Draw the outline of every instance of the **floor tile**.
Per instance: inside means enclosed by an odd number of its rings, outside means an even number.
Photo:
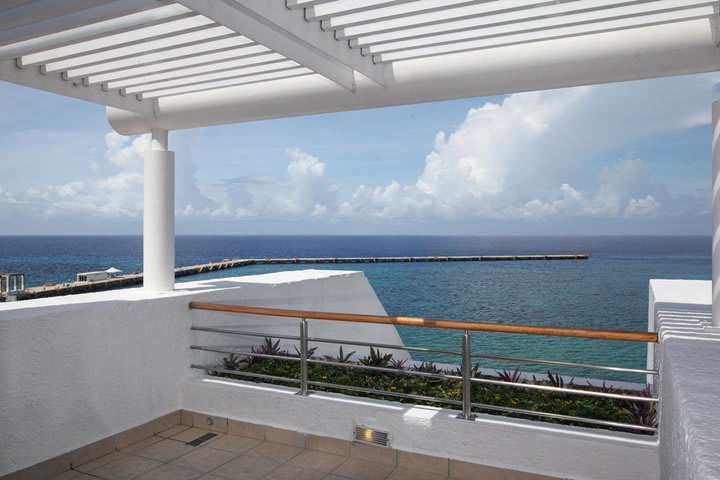
[[[412,469],[402,468],[396,468],[387,478],[387,480],[446,480],[447,476]]]
[[[209,473],[215,476],[230,480],[258,480],[272,471],[282,464],[267,458],[242,455],[237,458],[221,466]]]
[[[342,477],[338,475],[332,474],[330,474],[325,477],[323,477],[323,480],[351,480],[347,478],[349,477]]]
[[[304,450],[298,447],[294,447],[289,445],[265,441],[259,445],[247,451],[245,455],[263,457],[282,462],[287,462],[298,454]]]
[[[326,475],[327,473],[288,465],[282,465],[271,472],[262,478],[264,480],[322,480]]]
[[[331,472],[346,460],[348,457],[312,450],[305,450],[296,456],[287,463],[290,465],[325,472]]]
[[[94,460],[87,463],[73,468],[75,470],[85,473],[87,473],[99,467],[119,459],[125,456],[123,453],[118,452],[114,452]]]
[[[128,480],[133,479],[141,475],[162,465],[160,462],[145,458],[128,455],[102,466],[90,472],[89,474],[109,480]]]
[[[232,435],[226,435],[210,441],[204,445],[208,447],[222,450],[239,454],[244,452],[259,445],[262,441],[256,439]]]
[[[191,427],[171,437],[172,439],[184,442],[189,442],[195,440],[200,437],[209,433],[213,433],[218,435],[212,438],[215,439],[222,435],[216,432],[212,432],[208,430],[195,427]]]
[[[74,480],[80,476],[85,474],[75,470],[69,470],[67,471],[49,478],[49,479],[46,480]]]
[[[194,480],[203,474],[202,473],[175,465],[165,464],[140,476],[137,480]]]
[[[193,451],[175,459],[170,463],[195,470],[201,473],[206,473],[211,471],[236,457],[235,453],[225,451],[206,447],[196,447]]]
[[[167,462],[192,451],[195,447],[188,445],[180,441],[169,439],[164,439],[158,442],[139,450],[133,454],[139,456],[163,462]]]
[[[163,440],[163,437],[155,436],[151,436],[153,437],[148,437],[134,444],[128,446],[120,450],[123,453],[132,454],[146,447],[159,442],[159,441]]]
[[[160,432],[156,434],[158,436],[168,438],[178,434],[191,428],[190,426],[184,425],[177,425],[170,428]]]
[[[349,458],[331,473],[354,480],[381,480],[388,476],[395,468],[389,465],[376,463],[357,459]]]
[[[197,480],[226,480],[221,477],[215,476],[216,475],[206,474],[208,475],[204,475]]]

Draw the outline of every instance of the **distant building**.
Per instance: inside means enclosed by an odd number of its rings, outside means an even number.
[[[103,280],[110,278],[110,274],[106,271],[96,271],[92,272],[77,273],[77,282],[91,282]]]

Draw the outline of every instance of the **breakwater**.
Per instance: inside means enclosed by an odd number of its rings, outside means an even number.
[[[277,258],[234,259],[180,267],[175,269],[176,278],[252,265],[274,264],[342,264],[383,263],[438,262],[467,262],[534,261],[587,260],[591,256],[587,254],[562,254],[558,255],[514,255],[492,256],[414,256],[392,257],[345,257]],[[142,285],[143,273],[132,273],[114,277],[104,280],[89,282],[73,282],[29,288],[17,293],[16,299],[21,300],[102,291]],[[6,300],[4,293],[0,301]]]

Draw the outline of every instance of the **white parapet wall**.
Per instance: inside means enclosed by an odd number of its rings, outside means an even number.
[[[226,336],[191,330],[192,325],[231,325],[264,333],[297,335],[298,320],[189,310],[190,300],[228,304],[384,315],[384,309],[362,272],[309,270],[243,277],[177,284],[175,292],[159,294],[133,289],[0,304],[0,476],[43,461],[113,435],[179,409],[189,410],[348,440],[356,423],[390,431],[393,448],[556,477],[589,480],[623,479],[654,480],[659,476],[658,445],[655,438],[482,415],[475,421],[458,420],[456,411],[364,399],[336,394],[294,395],[296,389],[211,377],[189,367],[193,362],[217,362],[221,355],[190,351],[191,344],[238,344]],[[348,324],[318,321],[309,323],[310,335],[399,345],[402,341],[393,326]],[[338,347],[332,345],[326,352],[335,353]]]
[[[650,285],[650,301],[649,316],[650,328],[658,331],[660,339],[652,361],[660,371],[659,391],[660,397],[660,467],[662,480],[715,480],[720,478],[720,410],[720,329],[711,327],[711,281],[651,280]]]
[[[54,457],[136,426],[181,408],[180,387],[184,380],[200,374],[188,368],[194,359],[189,346],[198,339],[190,329],[193,322],[203,323],[210,312],[189,311],[188,304],[192,300],[244,305],[385,315],[385,311],[362,272],[305,270],[301,271],[177,284],[177,291],[164,294],[151,294],[139,288],[0,304],[0,461],[0,476]],[[327,321],[329,330],[322,330],[334,336],[396,344],[402,342],[393,326],[366,325],[361,330]],[[283,322],[270,316],[245,320],[253,329],[271,326],[275,334],[293,326],[277,327]],[[230,322],[223,314],[215,314],[209,323]]]

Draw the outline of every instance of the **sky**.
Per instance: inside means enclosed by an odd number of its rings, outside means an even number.
[[[181,234],[409,234],[428,235],[679,234],[709,235],[711,228],[711,157],[710,106],[719,97],[720,74],[715,73],[414,105],[275,120],[170,132],[170,149],[176,153],[176,233]],[[123,137],[111,131],[102,106],[0,82],[0,235],[109,234],[142,234],[142,157],[148,141],[145,136]]]

